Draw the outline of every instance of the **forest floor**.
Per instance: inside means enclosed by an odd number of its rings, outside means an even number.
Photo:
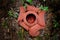
[[[1,7],[0,12],[0,40],[60,40],[59,37],[60,39],[60,24],[59,26],[60,22],[60,11],[59,6],[56,10],[55,8],[57,7],[54,6],[52,6],[53,5],[55,5],[54,3],[52,5],[49,3],[51,2],[49,1],[48,0],[46,5],[45,1],[41,1],[37,0],[39,1],[35,0],[34,0],[30,2],[25,0],[21,1],[22,0],[17,0],[13,1],[13,2],[9,0],[10,1],[5,0],[7,1],[4,0],[0,2],[1,4],[0,9]],[[45,7],[47,6],[48,8],[48,10],[45,17],[47,18],[45,18],[46,20],[46,28],[42,31],[41,35],[40,35],[36,37],[30,37],[29,34],[26,30],[25,31],[23,27],[22,29],[22,27],[18,25],[17,19],[19,14],[19,7],[22,5],[27,6],[25,4],[33,5],[34,6],[39,8],[40,6],[41,8],[41,4],[44,8]],[[58,0],[57,1],[56,3],[56,6],[59,4],[58,1]],[[51,6],[53,7],[51,7],[49,6],[50,4]],[[55,7],[54,9],[52,8]]]

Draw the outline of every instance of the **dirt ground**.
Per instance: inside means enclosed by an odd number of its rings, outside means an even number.
[[[21,1],[23,0],[12,0],[14,1],[10,0],[1,0],[0,3],[0,40],[60,40],[60,24],[59,26],[60,22],[60,0],[44,0],[46,1],[40,0],[35,0],[31,1],[34,3],[30,4],[25,0]],[[19,8],[21,5],[25,5],[23,4],[35,5],[33,6],[39,7],[40,5],[47,6],[48,6],[49,10],[47,12],[45,17],[46,21],[46,28],[41,32],[44,34],[42,34],[37,37],[30,37],[27,31],[22,28],[22,27],[18,25],[17,20],[19,13]],[[12,15],[11,15],[7,13],[12,13]],[[17,15],[16,16],[16,14],[17,14]]]

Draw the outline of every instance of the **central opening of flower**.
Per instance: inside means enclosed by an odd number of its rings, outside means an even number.
[[[37,17],[33,14],[28,14],[26,18],[27,22],[31,24],[35,22],[36,18]]]

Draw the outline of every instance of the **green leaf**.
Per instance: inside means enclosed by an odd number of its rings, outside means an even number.
[[[9,12],[8,10],[8,15],[11,16],[13,16],[13,14],[11,10]]]
[[[58,27],[58,23],[57,22],[54,26],[54,27]]]
[[[48,11],[48,7],[45,6],[45,8],[42,4],[39,8],[42,10]]]
[[[27,4],[24,4],[24,8],[28,7],[27,6]]]
[[[23,34],[21,29],[18,33],[19,38],[22,40],[23,40]]]
[[[42,5],[39,7],[42,11],[44,9],[43,5]]]
[[[26,0],[27,2],[31,4],[33,1],[34,0]]]
[[[18,13],[14,12],[16,13],[12,16],[15,18],[18,18]]]
[[[44,7],[44,9],[42,10],[48,11],[48,7]]]

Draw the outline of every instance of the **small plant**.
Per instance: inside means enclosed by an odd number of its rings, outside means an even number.
[[[18,31],[18,35],[21,40],[24,40],[24,29],[22,27],[21,30]]]
[[[2,23],[2,25],[4,28],[8,28],[8,23],[6,18]]]
[[[54,21],[53,25],[54,23],[54,28],[56,28],[60,25],[59,24],[55,19]]]
[[[42,4],[39,8],[42,10],[48,11],[48,7],[46,5],[45,8]]]
[[[29,3],[32,4],[33,0],[25,0]]]
[[[11,17],[17,18],[18,17],[18,13],[17,12],[13,12],[11,9],[9,12],[8,10],[8,15]]]
[[[11,9],[9,12],[8,10],[8,14],[11,18],[13,15],[13,13]]]

